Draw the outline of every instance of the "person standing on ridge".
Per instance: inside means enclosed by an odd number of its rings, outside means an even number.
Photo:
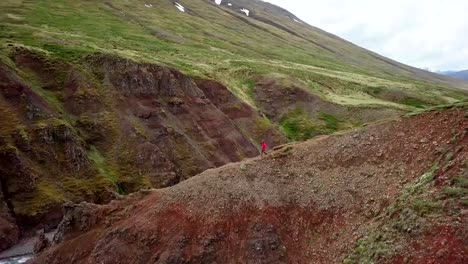
[[[263,156],[266,152],[266,146],[267,148],[265,140],[262,140],[261,149],[261,154],[262,158]]]

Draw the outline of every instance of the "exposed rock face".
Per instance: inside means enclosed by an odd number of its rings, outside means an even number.
[[[44,230],[41,230],[39,234],[36,242],[33,249],[34,254],[39,254],[51,246],[50,242],[45,235]]]
[[[199,88],[204,92],[205,96],[225,114],[243,131],[247,134],[252,136],[256,143],[265,140],[268,146],[275,146],[285,142],[286,141],[283,135],[269,123],[264,123],[265,121],[253,117],[257,116],[257,112],[247,104],[239,101],[239,99],[230,92],[221,84],[215,81],[198,79],[196,82]]]
[[[1,251],[5,250],[14,245],[18,242],[19,238],[19,231],[18,226],[14,223],[14,219],[6,213],[1,213],[1,207],[0,209],[0,251]],[[2,203],[1,199],[0,203]]]
[[[20,233],[19,234],[19,229],[15,222],[15,220],[11,213],[12,204],[7,192],[7,188],[6,183],[4,176],[0,174],[0,251],[2,251],[9,248],[18,242]]]
[[[116,106],[120,109],[129,109],[135,118],[142,120],[143,125],[142,129],[147,131],[151,143],[169,156],[177,156],[171,161],[177,170],[179,177],[186,178],[202,171],[208,168],[221,165],[231,161],[238,161],[243,158],[257,155],[258,151],[254,143],[244,136],[232,120],[213,104],[199,88],[193,80],[172,69],[151,65],[137,65],[126,62],[104,61],[105,76],[103,81],[107,82],[125,98]],[[259,117],[253,113],[248,117],[254,121]]]
[[[213,81],[194,80],[173,69],[155,65],[137,63],[105,56],[92,56],[83,60],[81,64],[71,65],[20,49],[12,52],[10,64],[0,64],[0,71],[0,172],[14,213],[20,226],[36,227],[48,230],[59,222],[63,214],[61,206],[66,201],[104,203],[114,198],[116,193],[129,193],[145,188],[171,186],[204,170],[258,155],[258,145],[261,139],[268,138],[271,146],[285,142],[284,137],[274,127],[263,125],[263,119],[254,109],[240,101],[223,86]],[[224,104],[209,92],[214,91],[229,100]]]
[[[19,239],[19,232],[18,227],[14,224],[1,217],[0,218],[0,251],[5,250],[9,248],[17,243]]]
[[[96,215],[97,205],[83,202],[79,204],[74,204],[70,203],[64,205],[64,217],[57,230],[55,234],[53,239],[54,243],[58,243],[62,241],[68,237],[65,236],[78,232],[83,232],[87,230],[91,226],[97,223],[97,219],[98,215]]]

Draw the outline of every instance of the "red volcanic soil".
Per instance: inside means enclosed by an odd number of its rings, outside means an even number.
[[[467,109],[460,108],[439,112],[432,112],[374,125],[347,133],[279,147],[262,159],[256,158],[206,171],[173,187],[137,193],[108,205],[83,204],[70,206],[56,238],[59,243],[36,258],[32,263],[339,263],[353,250],[355,242],[368,234],[370,226],[381,220],[388,206],[394,203],[404,186],[415,181],[441,159],[444,153],[452,152],[450,166],[441,166],[436,172],[434,190],[439,190],[455,176],[465,172],[468,158],[468,139],[466,135],[468,127]],[[451,213],[443,211],[441,217],[428,221],[434,228],[416,235],[401,236],[410,246],[396,250],[393,258],[382,259],[379,263],[467,263],[467,241],[466,220],[452,221]],[[466,205],[457,204],[456,207],[466,213]]]

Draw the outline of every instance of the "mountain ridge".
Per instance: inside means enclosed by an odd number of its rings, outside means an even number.
[[[464,70],[460,71],[444,71],[440,72],[441,74],[455,78],[463,80],[468,81],[468,70]]]

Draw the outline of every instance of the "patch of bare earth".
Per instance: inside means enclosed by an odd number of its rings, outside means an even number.
[[[404,185],[419,178],[447,151],[453,151],[456,161],[467,156],[468,144],[466,137],[468,122],[466,109],[455,109],[439,113],[435,112],[375,125],[345,134],[323,137],[303,143],[286,145],[270,152],[264,159],[256,158],[210,170],[170,188],[139,193],[104,206],[84,204],[71,208],[60,228],[58,237],[61,242],[36,258],[32,263],[340,263],[352,248],[355,242],[366,235],[370,226],[396,199]],[[460,242],[440,243],[430,247],[415,245],[416,249],[426,254],[453,245],[466,248],[467,233]],[[446,231],[441,227],[441,231],[433,230],[436,234],[452,235],[450,230]],[[461,169],[464,163],[453,163],[453,170]],[[428,236],[426,241],[431,244],[434,239]],[[453,263],[462,263],[458,257]],[[440,263],[421,261],[417,263]]]

